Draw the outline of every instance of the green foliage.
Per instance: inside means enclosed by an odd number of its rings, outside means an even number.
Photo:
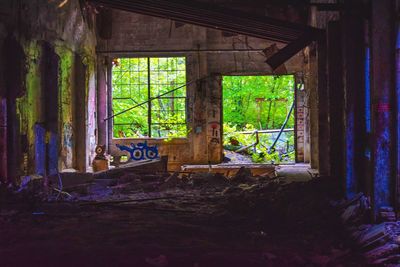
[[[269,133],[265,134],[259,133],[259,143],[254,147],[249,148],[243,153],[247,153],[255,163],[272,163],[293,162],[295,157],[294,146],[294,132],[289,132],[287,133],[283,133],[282,136],[278,142],[274,151],[269,151],[269,149],[272,145],[278,133],[270,134]],[[223,144],[225,149],[233,151],[237,150],[242,147],[252,144],[256,142],[256,138],[255,134],[244,134],[240,131],[255,131],[254,125],[248,124],[243,128],[239,128],[224,123],[224,142]],[[233,145],[232,143],[237,143],[237,145]]]
[[[286,117],[294,98],[294,79],[290,74],[285,76],[223,76],[224,121],[239,127],[245,127],[246,124],[251,124],[258,129],[275,129],[280,127]],[[288,128],[293,128],[294,124],[294,120],[292,116],[287,125]]]
[[[159,98],[154,99],[146,103],[149,98],[153,98],[186,84],[185,57],[165,57],[163,58],[127,58],[115,59],[113,62],[112,82],[113,88],[113,113],[117,114],[136,105],[143,104],[129,111],[119,115],[114,118],[114,127],[113,132],[115,137],[145,137],[149,136],[149,126],[148,118],[150,109],[151,123],[151,137],[179,137],[186,136],[187,132],[186,121],[186,87],[184,86]]]
[[[240,147],[246,146],[254,143],[256,139],[254,134],[244,134],[239,132],[269,129],[279,129],[282,125],[286,118],[294,99],[294,81],[293,76],[223,76],[223,95],[224,99],[223,103],[224,121],[223,129],[224,131],[224,145],[225,149],[236,150]],[[259,144],[255,147],[248,149],[247,152],[251,157],[253,162],[270,162],[277,163],[294,160],[294,135],[292,131],[289,133],[284,133],[277,143],[275,151],[268,151],[275,139],[278,133],[270,134],[259,133]],[[293,112],[285,128],[294,128],[294,115]]]

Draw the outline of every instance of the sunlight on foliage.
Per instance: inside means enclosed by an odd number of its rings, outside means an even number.
[[[137,106],[131,110],[116,116],[113,122],[113,133],[114,137],[124,138],[153,137],[184,137],[187,135],[186,118],[186,87],[184,86],[186,82],[186,63],[184,57],[164,57],[160,58],[122,58],[113,60],[112,79],[112,101],[113,113],[117,114],[132,107]],[[183,87],[170,93],[170,91],[181,86]],[[158,97],[148,102],[149,98]],[[149,126],[149,112],[151,122]],[[161,97],[158,96],[162,94],[166,94]]]
[[[285,76],[223,76],[223,95],[224,99],[223,103],[224,121],[223,129],[224,131],[224,148],[230,150],[234,151],[240,148],[254,143],[256,140],[255,134],[244,134],[239,132],[245,131],[249,131],[273,129],[280,129],[289,111],[294,99],[294,80],[292,75]],[[295,157],[294,146],[294,132],[283,132],[277,143],[274,151],[270,151],[270,148],[279,133],[259,133],[259,144],[255,147],[250,148],[246,151],[251,157],[253,162],[261,163],[266,162],[272,163],[293,162]],[[293,112],[285,128],[294,128],[294,115]]]

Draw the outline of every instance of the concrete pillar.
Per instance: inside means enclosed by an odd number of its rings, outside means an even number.
[[[295,76],[295,115],[295,134],[296,132],[295,138],[296,156],[295,160],[299,163],[302,162],[306,162],[305,147],[305,108],[306,110],[305,103],[305,97],[306,95],[303,89],[299,89],[300,83],[303,83],[303,75],[302,73]]]
[[[328,117],[329,113],[328,96],[327,79],[326,42],[326,38],[321,38],[317,43],[318,76],[318,90],[318,153],[319,171],[319,175],[326,176],[330,175],[330,165],[329,142],[330,142],[329,121]]]
[[[7,109],[7,105],[6,98],[0,97],[0,182],[6,182],[7,180],[8,167],[7,160]]]
[[[87,91],[88,85],[86,75],[87,70],[85,65],[83,64],[81,56],[77,54],[75,55],[74,74],[74,85],[72,90],[73,94],[73,98],[72,105],[73,114],[74,144],[74,168],[80,172],[86,172],[86,144],[87,122],[87,108],[88,104],[87,99]]]
[[[396,29],[397,31],[396,36],[397,34],[396,43],[396,98],[395,96],[396,102],[396,108],[397,118],[396,133],[397,148],[396,159],[396,210],[399,211],[400,205],[400,23],[398,20],[397,22]]]
[[[374,187],[373,198],[373,203],[375,214],[381,206],[394,205],[394,176],[395,142],[394,129],[395,125],[394,108],[395,100],[394,68],[395,64],[394,15],[394,1],[388,0],[381,0],[379,1],[372,1],[371,32],[372,85],[371,88],[372,112],[372,134],[371,138],[372,144],[373,183]]]
[[[108,126],[107,121],[103,121],[107,116],[107,69],[105,63],[105,58],[101,56],[98,58],[97,73],[97,144],[102,145],[106,145],[107,147],[108,141],[107,135],[108,131]]]
[[[341,184],[342,192],[345,192],[345,186],[344,179],[345,175],[344,162],[344,117],[344,94],[343,85],[342,58],[341,35],[340,23],[337,21],[333,21],[328,24],[327,31],[327,63],[328,82],[329,113],[330,135],[330,158],[331,176]]]
[[[358,192],[365,190],[365,179],[364,174],[365,168],[364,164],[365,134],[364,97],[365,93],[364,86],[364,26],[362,10],[360,1],[346,2],[345,10],[343,16],[342,27],[343,37],[342,41],[343,47],[343,77],[345,92],[345,144],[344,148],[345,154],[345,178],[347,196],[351,197]]]
[[[208,155],[208,161],[212,163],[221,163],[223,158],[222,135],[222,95],[222,75],[216,74],[211,76],[208,80],[208,93],[207,97],[208,101],[207,110],[207,133]]]
[[[310,46],[309,57],[309,62],[306,89],[309,93],[308,103],[309,109],[308,113],[308,117],[310,129],[309,133],[310,155],[310,162],[311,168],[315,169],[319,169],[319,158],[318,153],[319,149],[318,136],[318,121],[319,117],[318,112],[318,91],[317,78],[318,68],[317,63],[316,50],[314,46]]]
[[[197,56],[198,72],[195,78],[199,79],[202,78],[207,77],[206,79],[199,80],[196,84],[194,95],[193,112],[193,120],[194,130],[192,134],[192,140],[193,162],[203,164],[208,163],[209,159],[207,140],[207,101],[208,79],[207,55],[205,54],[198,54]]]

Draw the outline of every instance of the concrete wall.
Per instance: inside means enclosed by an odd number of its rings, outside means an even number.
[[[81,171],[86,171],[93,157],[95,142],[95,75],[95,52],[96,38],[93,27],[94,21],[94,14],[88,6],[81,6],[78,0],[62,1],[32,1],[28,0],[18,1],[1,1],[0,8],[3,12],[0,16],[0,47],[8,32],[15,38],[22,48],[26,56],[26,72],[24,78],[24,93],[16,98],[16,109],[18,116],[19,133],[27,147],[26,151],[15,151],[20,154],[19,165],[19,176],[37,172],[38,165],[43,165],[46,156],[41,155],[42,151],[38,147],[38,125],[43,125],[43,114],[44,110],[43,73],[40,64],[43,59],[43,45],[47,44],[53,49],[59,63],[56,69],[58,84],[58,98],[54,112],[58,113],[58,133],[54,140],[58,159],[57,167],[60,171],[65,169],[76,168],[77,161],[83,161],[85,168]],[[73,129],[74,94],[82,91],[85,99],[86,107],[79,107],[80,115],[84,117],[86,122],[85,129]],[[75,158],[76,131],[85,131],[88,141],[85,146],[86,153],[83,158]],[[82,76],[75,73],[76,65],[76,54],[82,58],[86,73]],[[84,88],[76,88],[75,80],[78,76],[85,78]],[[44,142],[48,143],[51,136],[46,132]],[[0,87],[5,86],[0,83]]]
[[[99,40],[97,48],[99,61],[104,61],[104,57],[143,56],[162,56],[185,55],[187,59],[187,81],[192,81],[203,77],[207,77],[206,81],[189,85],[187,89],[188,103],[187,119],[190,132],[187,138],[170,140],[170,141],[150,139],[149,144],[159,144],[161,154],[169,155],[170,168],[176,168],[185,163],[192,163],[205,164],[209,162],[218,163],[222,160],[222,138],[221,119],[222,96],[221,79],[222,75],[247,74],[272,74],[271,70],[265,62],[266,58],[260,51],[245,51],[235,52],[226,50],[243,50],[264,49],[274,44],[266,40],[237,35],[228,37],[220,31],[186,24],[177,28],[173,21],[114,10],[112,14],[112,37],[107,40]],[[301,52],[286,63],[287,72],[293,74],[303,71],[304,59]],[[120,143],[130,144],[133,140],[125,139],[112,139],[109,145],[111,153],[117,156],[120,152],[114,145]],[[213,124],[218,124],[217,134],[213,137],[213,129],[211,128]],[[107,91],[106,87],[99,84],[99,88]],[[277,46],[282,47],[282,43]]]

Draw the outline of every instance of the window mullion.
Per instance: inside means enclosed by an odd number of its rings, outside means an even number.
[[[148,56],[147,60],[148,74],[148,136],[151,137],[151,126],[152,122],[151,115],[151,92],[150,87],[151,89],[150,80],[151,80],[150,73],[151,75],[150,66],[150,59]]]

